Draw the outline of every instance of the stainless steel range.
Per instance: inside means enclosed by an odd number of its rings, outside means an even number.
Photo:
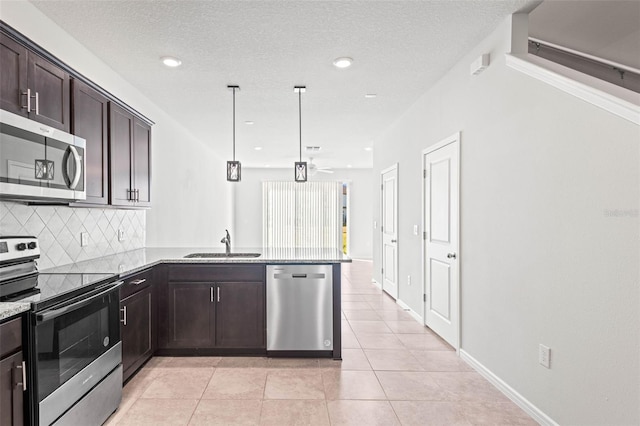
[[[122,391],[122,356],[120,336],[119,288],[122,284],[114,274],[47,274],[38,272],[36,263],[40,253],[38,241],[33,237],[0,237],[0,301],[27,301],[31,303],[31,311],[28,317],[28,364],[30,388],[28,399],[32,409],[31,415],[33,424],[46,425],[85,425],[102,424],[119,405]]]

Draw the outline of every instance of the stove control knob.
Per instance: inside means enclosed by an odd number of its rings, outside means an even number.
[[[19,251],[23,251],[26,250],[27,246],[25,243],[20,243],[16,245],[16,249]]]
[[[36,242],[29,242],[27,246],[29,250],[30,249],[35,249],[37,246]]]

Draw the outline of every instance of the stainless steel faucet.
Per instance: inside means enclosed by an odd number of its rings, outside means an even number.
[[[226,254],[229,254],[231,250],[231,238],[228,230],[224,230],[226,231],[226,235],[220,242],[225,244],[226,252]]]

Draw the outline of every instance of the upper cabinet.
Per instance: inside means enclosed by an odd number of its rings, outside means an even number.
[[[86,200],[81,203],[105,205],[109,203],[108,118],[108,99],[92,88],[76,79],[72,83],[72,133],[86,140],[85,166],[86,170]]]
[[[0,94],[0,104],[3,109],[21,115],[55,128],[68,132],[70,131],[70,77],[68,73],[24,47],[5,35],[0,33],[0,72],[2,79]]]
[[[117,105],[110,103],[109,116],[109,125],[110,167],[111,177],[110,200],[111,204],[117,206],[126,206],[147,207],[151,205],[150,192],[151,176],[151,129],[149,125],[143,122],[127,111]]]

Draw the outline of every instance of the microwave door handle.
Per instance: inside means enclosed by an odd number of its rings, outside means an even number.
[[[68,188],[74,190],[79,182],[82,174],[81,165],[81,159],[79,154],[77,150],[74,145],[69,145],[67,149],[72,154],[75,165],[75,174],[72,181],[71,179]],[[69,174],[69,163],[67,162],[66,166],[67,170],[66,171],[67,177]]]
[[[120,287],[125,281],[118,281],[112,285],[109,285],[105,290],[90,297],[77,302],[57,309],[53,308],[45,311],[36,315],[37,321],[39,322],[43,322],[51,320],[63,315],[73,310],[87,305],[109,293]]]

